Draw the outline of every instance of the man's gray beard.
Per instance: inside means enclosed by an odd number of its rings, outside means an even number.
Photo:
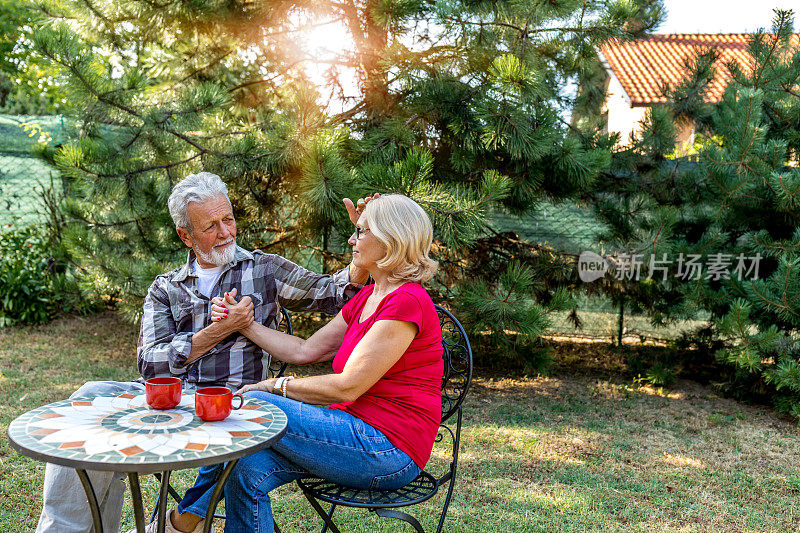
[[[212,248],[211,252],[207,254],[199,250],[195,250],[196,255],[200,257],[200,259],[207,263],[213,264],[217,266],[223,266],[233,261],[235,256],[236,248],[235,239],[232,243],[221,250],[217,250],[216,248]]]

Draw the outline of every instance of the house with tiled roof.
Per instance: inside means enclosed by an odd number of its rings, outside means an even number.
[[[721,100],[724,91],[732,76],[726,65],[732,62],[737,62],[745,73],[749,70],[752,60],[748,50],[748,41],[753,34],[662,34],[627,42],[611,42],[602,46],[599,53],[608,74],[607,97],[603,112],[607,119],[608,132],[619,132],[621,145],[628,144],[631,134],[635,136],[648,107],[667,102],[662,89],[667,85],[674,87],[682,81],[686,74],[686,63],[699,53],[713,47],[721,54],[716,65],[716,75],[705,96],[706,102],[717,102]],[[694,128],[689,124],[679,130],[678,147],[694,141]]]

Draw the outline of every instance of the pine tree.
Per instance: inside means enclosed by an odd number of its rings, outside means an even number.
[[[37,47],[66,73],[76,114],[84,121],[81,138],[57,151],[54,161],[73,179],[73,194],[66,209],[74,222],[68,239],[93,288],[120,299],[132,314],[152,276],[183,257],[164,207],[170,186],[188,173],[202,169],[218,172],[229,182],[243,245],[274,251],[328,270],[341,263],[340,251],[350,231],[340,200],[376,192],[400,192],[414,198],[431,214],[436,230],[436,253],[442,267],[434,286],[440,297],[453,296],[466,322],[484,327],[509,346],[529,343],[545,330],[548,314],[567,305],[568,293],[552,290],[567,278],[565,261],[541,253],[534,243],[517,243],[514,236],[493,234],[486,218],[491,207],[524,213],[544,197],[561,198],[584,193],[610,164],[610,147],[567,120],[576,98],[568,87],[592,67],[595,47],[607,39],[636,37],[653,28],[662,14],[659,0],[596,2],[565,0],[520,2],[383,0],[239,2],[147,2],[140,0],[67,0],[44,5],[49,20],[36,35]],[[346,26],[356,46],[328,58],[327,82],[319,87],[301,65],[309,59],[295,39],[302,28],[333,19]],[[351,100],[343,99],[346,69],[356,70],[361,95]],[[350,106],[332,113],[323,103],[331,93]]]
[[[709,316],[715,337],[725,346],[716,356],[733,368],[731,392],[741,394],[744,387],[756,387],[744,394],[770,393],[778,407],[800,418],[800,351],[796,333],[800,324],[800,281],[796,273],[800,265],[800,172],[797,165],[800,158],[800,41],[793,31],[792,12],[777,10],[771,31],[755,33],[748,45],[752,61],[746,68],[736,63],[721,64],[714,49],[699,54],[689,66],[689,74],[679,87],[664,88],[671,103],[653,110],[648,117],[642,137],[632,148],[614,154],[611,172],[604,174],[593,194],[612,234],[623,247],[669,254],[669,258],[699,256],[704,269],[698,279],[680,278],[674,268],[666,282],[633,286],[629,295],[656,321]],[[695,165],[667,157],[672,150],[674,124],[682,120],[692,120],[703,138]],[[708,104],[703,97],[715,72],[729,68],[734,76],[719,104]],[[715,261],[719,268],[717,273],[707,270]]]
[[[797,89],[800,85],[800,41],[793,31],[792,11],[776,11],[771,33],[759,32],[749,42],[749,51],[754,61],[747,70],[736,64],[728,65],[734,76],[721,102],[700,118],[719,142],[710,142],[700,155],[700,164],[691,177],[703,195],[695,207],[707,213],[708,225],[697,239],[686,238],[681,245],[710,254],[728,254],[732,262],[730,279],[704,280],[695,287],[687,288],[691,302],[710,312],[717,332],[727,345],[720,357],[743,373],[760,377],[774,396],[777,407],[800,418],[800,349],[796,334],[800,321],[800,279],[796,274],[800,264],[800,172],[797,165],[800,160],[800,100]],[[740,257],[745,259],[746,270],[735,272]]]
[[[34,6],[32,0],[0,0],[0,112],[17,114],[48,114],[57,112],[62,108],[63,102],[54,75],[53,69],[36,55],[31,39],[32,23],[35,18]]]

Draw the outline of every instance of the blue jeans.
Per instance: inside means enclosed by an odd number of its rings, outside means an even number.
[[[274,404],[286,413],[288,420],[287,433],[274,446],[239,460],[225,486],[226,512],[225,533],[272,533],[274,529],[269,493],[275,488],[311,474],[353,488],[384,490],[400,488],[414,479],[421,471],[408,455],[392,444],[383,433],[357,418],[340,410],[322,408],[264,392],[246,393]],[[179,513],[190,512],[201,517],[205,516],[213,487],[222,469],[222,464],[200,469],[195,485],[188,491],[178,507]]]

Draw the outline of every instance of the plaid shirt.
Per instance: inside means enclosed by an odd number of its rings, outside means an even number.
[[[194,267],[194,252],[190,250],[187,263],[178,269],[158,276],[151,286],[145,299],[137,352],[139,372],[144,380],[159,376],[179,376],[186,383],[198,386],[223,385],[234,388],[263,380],[267,377],[270,355],[240,333],[232,333],[200,358],[187,365],[186,360],[190,354],[193,334],[210,325],[211,300],[199,292]],[[280,319],[280,305],[292,310],[309,310],[336,313],[362,286],[349,282],[349,272],[346,268],[332,275],[323,275],[311,272],[279,256],[258,251],[249,252],[237,246],[234,262],[227,265],[211,292],[211,296],[221,296],[225,292],[237,288],[237,297],[250,296],[254,306],[254,320],[266,326],[277,329]]]

